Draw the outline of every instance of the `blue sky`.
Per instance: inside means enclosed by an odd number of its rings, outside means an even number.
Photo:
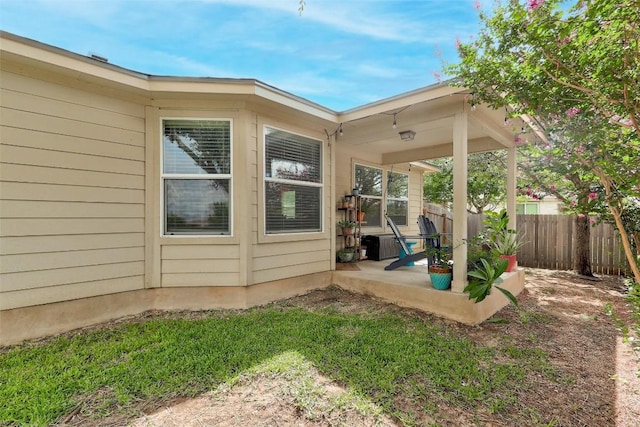
[[[306,0],[303,14],[298,14],[299,0],[0,0],[0,29],[81,54],[95,53],[107,57],[112,64],[148,74],[203,77],[254,78],[337,111],[341,111],[438,82],[435,73],[441,73],[443,61],[457,62],[455,46],[457,37],[466,42],[478,32],[479,24],[473,0]]]

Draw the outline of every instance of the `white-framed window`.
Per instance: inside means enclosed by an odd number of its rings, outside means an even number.
[[[232,123],[230,119],[202,119],[166,118],[161,120],[162,132],[162,159],[161,172],[163,204],[162,209],[163,236],[177,235],[231,235],[232,139]]]
[[[394,222],[397,226],[404,226],[408,225],[409,175],[396,172],[388,171],[387,173],[386,210],[388,215]]]
[[[516,206],[516,214],[539,214],[539,207],[540,209],[539,203],[517,203]]]
[[[383,169],[359,164],[355,164],[355,188],[357,188],[362,198],[362,209],[365,213],[366,227],[382,227],[383,180]]]
[[[389,171],[386,172],[380,168],[355,163],[355,186],[362,198],[362,208],[365,213],[366,227],[381,227],[383,222],[383,213],[387,212],[396,225],[403,226],[408,225],[408,208],[409,178],[408,174]]]
[[[323,141],[268,126],[264,126],[264,161],[265,181],[264,195],[265,235],[280,234],[321,232],[323,228],[323,197],[324,192],[323,177]]]

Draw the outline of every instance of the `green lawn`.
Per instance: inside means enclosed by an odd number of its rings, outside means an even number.
[[[101,405],[93,410],[96,418],[118,411],[133,414],[139,402],[165,399],[169,396],[194,396],[211,389],[268,360],[288,352],[295,352],[311,363],[321,372],[406,424],[412,424],[416,411],[437,412],[436,401],[467,409],[480,407],[491,412],[504,412],[515,402],[514,394],[529,371],[535,371],[549,377],[554,375],[545,352],[506,342],[492,347],[481,347],[441,326],[434,326],[422,317],[409,315],[404,311],[391,309],[383,313],[355,314],[341,313],[334,309],[310,311],[295,307],[273,305],[244,311],[209,312],[199,318],[182,317],[178,314],[165,314],[135,322],[124,322],[74,334],[68,334],[47,341],[2,349],[0,358],[0,424],[45,425],[58,421],[89,396],[101,390],[110,390]]]

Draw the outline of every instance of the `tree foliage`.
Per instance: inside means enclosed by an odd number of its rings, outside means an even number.
[[[448,68],[448,72],[458,76],[461,84],[471,89],[474,102],[485,102],[496,108],[507,108],[512,115],[526,114],[532,117],[532,127],[538,135],[519,135],[514,129],[514,137],[537,146],[541,156],[557,160],[558,186],[580,175],[579,186],[593,181],[621,236],[627,260],[636,280],[640,281],[637,253],[633,253],[634,235],[629,233],[628,210],[640,203],[640,47],[640,0],[585,0],[571,5],[559,0],[510,0],[500,4],[489,14],[479,12],[484,26],[475,42],[459,45],[461,62]],[[594,201],[583,198],[575,202],[587,205]],[[580,194],[591,194],[593,189],[581,189]]]
[[[597,176],[578,162],[566,161],[572,157],[566,155],[571,149],[572,140],[586,141],[591,137],[578,127],[573,131],[565,128],[561,135],[550,134],[548,140],[543,143],[522,145],[519,151],[521,162],[521,175],[520,182],[525,182],[526,186],[521,187],[525,195],[540,199],[549,194],[555,196],[563,205],[564,213],[575,214],[576,240],[574,262],[574,269],[579,275],[592,276],[590,249],[590,231],[591,225],[608,213],[608,207],[605,201],[605,194]],[[582,118],[576,117],[573,122],[580,122]],[[564,143],[568,139],[570,143]]]
[[[473,213],[479,213],[496,208],[504,204],[506,198],[504,190],[506,183],[506,152],[502,151],[471,154],[468,159],[467,200],[468,210]],[[424,198],[430,202],[443,205],[450,208],[453,202],[453,163],[451,158],[434,160],[435,165],[440,166],[440,171],[435,173],[425,175],[424,182]]]
[[[451,208],[453,199],[453,166],[450,158],[444,158],[431,161],[432,164],[441,170],[424,175],[423,184],[423,197],[427,202],[444,206],[449,209]]]

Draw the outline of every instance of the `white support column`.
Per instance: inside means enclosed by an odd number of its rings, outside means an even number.
[[[506,191],[507,197],[507,213],[509,217],[509,222],[508,227],[511,229],[516,229],[516,192],[517,170],[517,151],[516,147],[511,147],[507,149],[507,187]]]
[[[453,257],[454,267],[453,272],[452,291],[462,293],[467,281],[467,245],[465,244],[467,237],[467,174],[468,170],[467,165],[468,144],[467,129],[467,112],[463,111],[455,114],[454,118],[453,135],[453,237],[452,241],[453,247]]]
[[[334,135],[327,138],[327,145],[329,152],[329,158],[330,172],[328,191],[330,191],[329,214],[328,213],[329,223],[324,225],[325,229],[329,231],[331,244],[330,267],[332,271],[336,270],[336,234],[336,224],[338,220],[336,209],[337,202],[336,185],[336,162],[337,140],[337,135]]]

